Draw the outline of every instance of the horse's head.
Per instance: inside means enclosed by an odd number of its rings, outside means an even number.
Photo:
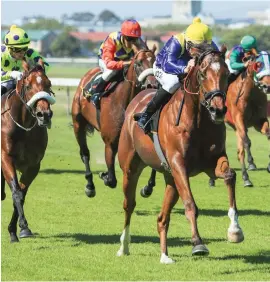
[[[197,82],[199,86],[200,103],[207,109],[210,115],[212,121],[217,124],[223,122],[227,109],[225,105],[227,85],[229,71],[225,62],[223,53],[212,49],[209,49],[201,54],[197,59],[197,66],[194,68],[197,70],[196,74]]]
[[[154,46],[152,50],[148,49],[148,48],[145,44],[144,48],[138,48],[140,47],[134,45],[133,48],[135,54],[134,57],[131,62],[127,75],[127,79],[131,81],[135,81],[135,83],[136,87],[140,87],[141,89],[152,88],[157,88],[157,82],[154,76],[153,71],[153,64],[155,60],[155,54],[156,47]]]
[[[254,71],[254,77],[255,85],[266,94],[270,94],[270,54],[264,51],[262,51],[259,56],[256,57],[255,62],[255,64],[254,62],[252,68]]]
[[[24,71],[24,75],[22,80],[18,81],[16,91],[27,108],[31,113],[37,120],[39,126],[50,126],[51,122],[52,112],[50,105],[55,103],[55,99],[52,95],[53,93],[51,89],[51,83],[45,73],[43,64],[37,65],[29,71],[29,65],[24,62],[23,65]]]

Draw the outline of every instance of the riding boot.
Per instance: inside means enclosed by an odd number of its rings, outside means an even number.
[[[101,76],[99,80],[99,81],[95,88],[92,88],[91,92],[92,96],[91,100],[94,105],[95,105],[97,109],[100,109],[100,100],[102,96],[102,94],[107,84],[107,80],[106,82]]]
[[[3,95],[7,92],[7,88],[6,87],[1,85],[1,97]]]
[[[154,113],[163,105],[170,99],[171,94],[162,88],[159,88],[156,93],[152,99],[147,105],[146,108],[143,113],[139,114],[136,115],[137,121],[139,127],[144,130],[145,133],[147,133],[146,125]]]

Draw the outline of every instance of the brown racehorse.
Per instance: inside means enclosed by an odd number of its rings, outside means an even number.
[[[260,63],[255,61],[251,61],[246,70],[233,82],[229,86],[227,94],[227,104],[228,110],[225,117],[225,121],[236,131],[238,152],[237,150],[238,160],[240,161],[242,170],[242,176],[245,187],[252,187],[253,185],[249,178],[245,163],[245,150],[247,151],[248,157],[248,170],[255,170],[256,166],[252,157],[250,148],[251,146],[251,142],[247,134],[248,128],[253,127],[258,131],[265,135],[270,141],[270,134],[269,123],[267,117],[267,94],[270,90],[270,75],[263,76],[257,83],[254,80],[254,75],[258,68]],[[214,186],[214,181],[210,179],[210,186]],[[270,173],[270,162],[267,169]]]
[[[178,89],[171,99],[164,107],[161,112],[158,129],[158,134],[161,147],[172,173],[165,171],[156,152],[151,138],[139,128],[133,118],[135,113],[142,112],[154,93],[154,90],[145,90],[138,94],[127,108],[125,121],[122,128],[119,143],[118,153],[120,166],[123,171],[123,182],[125,219],[124,230],[120,238],[121,246],[117,254],[118,256],[129,254],[130,231],[129,233],[131,217],[136,205],[135,193],[138,180],[142,171],[147,165],[163,173],[166,184],[163,206],[157,220],[157,227],[160,238],[161,252],[161,263],[173,263],[172,259],[168,257],[167,242],[167,234],[169,226],[171,210],[177,202],[180,196],[184,204],[185,214],[191,225],[193,249],[192,254],[197,255],[209,254],[208,249],[204,246],[197,227],[198,209],[196,205],[190,188],[189,177],[194,176],[201,172],[205,172],[206,174],[215,178],[223,178],[228,189],[229,197],[229,215],[231,222],[228,232],[228,240],[234,242],[239,242],[243,240],[243,234],[238,222],[238,214],[236,205],[235,190],[236,173],[229,166],[225,148],[226,130],[223,120],[226,112],[225,101],[225,91],[227,87],[228,69],[223,58],[224,54],[210,49],[201,54],[195,68],[188,75],[184,83],[184,90]],[[185,98],[179,126],[175,125],[179,108]]]
[[[80,148],[80,154],[86,170],[85,177],[87,181],[85,192],[88,197],[94,197],[96,193],[92,173],[90,167],[90,155],[86,139],[86,133],[89,129],[93,131],[94,128],[100,132],[105,145],[105,158],[108,171],[99,175],[104,181],[105,185],[114,188],[117,184],[115,173],[115,158],[117,151],[121,128],[124,120],[125,110],[127,106],[136,94],[144,88],[155,87],[157,83],[153,74],[147,75],[152,68],[155,58],[154,54],[156,47],[154,46],[153,50],[149,50],[146,45],[140,48],[138,46],[132,45],[135,55],[126,73],[123,71],[123,79],[110,94],[110,95],[101,99],[100,123],[97,120],[97,112],[95,107],[89,100],[85,98],[82,92],[83,85],[86,85],[95,74],[101,70],[97,67],[87,72],[81,80],[74,97],[72,107],[72,114],[75,136]]]
[[[10,234],[11,242],[18,242],[17,231],[17,222],[19,218],[20,234],[20,238],[29,237],[33,235],[28,225],[24,212],[24,203],[28,188],[39,172],[41,160],[43,159],[47,145],[48,138],[47,133],[47,127],[50,127],[52,114],[50,107],[55,101],[51,89],[51,83],[46,75],[42,66],[38,65],[29,71],[28,66],[24,61],[23,65],[24,71],[24,78],[17,83],[17,89],[1,97],[1,119],[2,123],[1,132],[2,136],[1,145],[1,151],[2,157],[1,161],[2,169],[1,173],[2,181],[2,199],[5,198],[5,189],[4,185],[6,180],[11,189],[14,208],[12,218],[8,227],[8,230]],[[16,170],[20,171],[21,176],[19,181],[17,177]]]

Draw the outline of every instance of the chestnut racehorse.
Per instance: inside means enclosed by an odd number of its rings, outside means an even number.
[[[29,237],[33,235],[28,225],[24,212],[24,203],[28,188],[39,172],[41,160],[43,159],[47,145],[48,138],[47,133],[47,127],[50,127],[52,114],[50,107],[55,101],[51,89],[51,83],[46,75],[42,66],[38,65],[29,71],[29,67],[25,62],[23,63],[24,73],[23,79],[18,82],[15,90],[2,96],[1,101],[1,119],[2,123],[1,132],[2,136],[1,145],[1,162],[2,168],[1,172],[2,192],[2,201],[5,197],[5,180],[11,188],[13,203],[13,214],[8,229],[10,234],[11,242],[18,242],[17,231],[17,222],[19,218],[20,234],[20,238]],[[20,180],[18,180],[16,170],[20,171],[21,175]]]
[[[225,117],[225,121],[235,130],[237,138],[237,145],[238,149],[237,153],[239,162],[240,160],[242,171],[242,176],[245,187],[252,187],[253,185],[249,178],[245,163],[245,150],[247,151],[248,159],[248,170],[257,170],[251,152],[251,141],[248,136],[248,128],[253,127],[258,131],[265,135],[270,141],[270,133],[269,124],[267,116],[267,93],[270,93],[270,75],[261,76],[259,80],[255,80],[254,78],[256,74],[260,69],[261,62],[261,58],[257,56],[257,59],[250,62],[245,72],[244,72],[233,82],[229,86],[227,94],[227,104],[228,110]],[[214,181],[210,180],[210,186],[214,186]],[[268,172],[270,172],[270,162],[267,167]]]
[[[223,121],[226,112],[225,99],[229,71],[223,58],[224,54],[210,49],[201,54],[195,67],[187,76],[184,82],[184,90],[179,88],[161,111],[158,129],[158,134],[160,145],[171,171],[165,170],[162,166],[153,144],[152,139],[139,128],[134,120],[134,114],[143,111],[147,103],[154,94],[153,90],[145,90],[139,93],[128,106],[119,141],[118,154],[120,166],[123,172],[123,183],[124,199],[123,206],[125,214],[124,230],[120,238],[121,244],[117,256],[129,254],[130,232],[130,226],[131,216],[136,205],[135,195],[137,183],[141,173],[146,166],[150,166],[163,174],[166,184],[163,206],[157,220],[157,227],[160,238],[161,254],[160,262],[167,264],[174,262],[168,255],[167,244],[167,234],[169,226],[171,210],[177,202],[180,196],[184,204],[185,214],[191,225],[193,249],[191,254],[202,255],[209,253],[200,236],[197,225],[198,209],[196,205],[190,188],[189,177],[194,176],[201,172],[205,172],[206,174],[215,178],[222,178],[227,186],[229,195],[229,216],[231,223],[228,232],[228,240],[234,242],[240,242],[244,239],[243,234],[238,222],[238,213],[236,205],[235,190],[236,173],[229,166],[225,145],[226,133],[225,125]],[[175,125],[179,109],[182,108],[179,126]],[[180,107],[183,99],[185,99],[182,107]]]
[[[101,68],[97,67],[87,72],[81,80],[74,97],[72,107],[72,114],[75,136],[80,148],[80,154],[86,170],[85,177],[87,181],[85,192],[88,197],[94,197],[96,193],[92,173],[90,167],[90,155],[86,139],[86,135],[87,131],[93,132],[94,128],[100,132],[105,145],[105,158],[108,170],[99,175],[104,181],[105,185],[115,189],[117,182],[115,172],[115,158],[117,151],[121,128],[124,120],[125,110],[127,106],[137,93],[144,88],[156,87],[156,81],[152,73],[148,76],[152,68],[155,58],[154,52],[156,48],[154,45],[153,50],[149,50],[147,46],[140,47],[133,45],[135,55],[126,73],[123,71],[123,79],[109,95],[101,99],[100,122],[97,119],[97,111],[93,104],[83,96],[82,89],[98,71],[99,73]]]

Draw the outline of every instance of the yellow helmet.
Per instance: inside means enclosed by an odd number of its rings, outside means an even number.
[[[188,26],[188,27],[185,32],[185,37],[186,41],[189,41],[195,44],[208,43],[209,45],[212,41],[212,31],[210,27],[205,24],[202,23],[200,18],[199,17],[195,17],[192,24]]]
[[[10,28],[10,30],[5,36],[4,42],[6,46],[10,47],[14,47],[19,48],[28,47],[30,43],[30,40],[27,33],[22,29],[17,27],[16,25],[12,25]]]

